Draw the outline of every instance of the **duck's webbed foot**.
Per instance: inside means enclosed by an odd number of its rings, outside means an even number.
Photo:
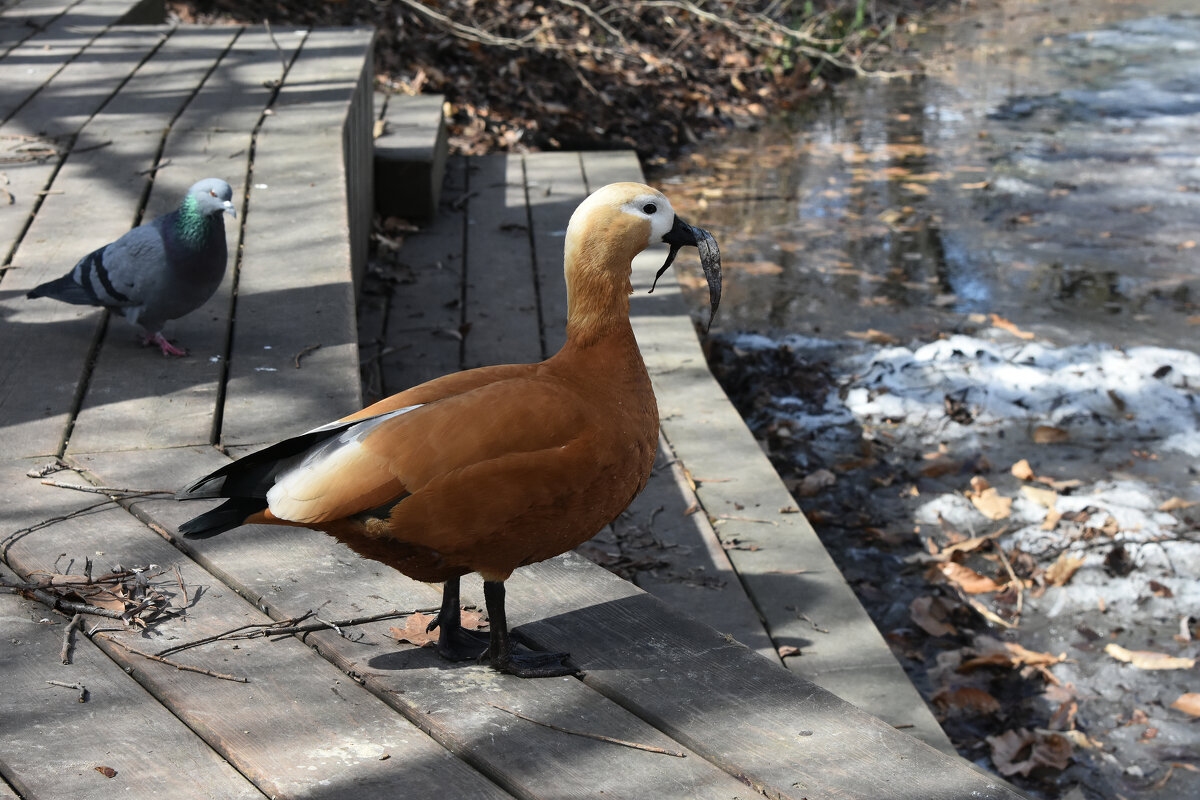
[[[490,642],[485,657],[491,667],[500,672],[526,678],[558,677],[579,674],[578,668],[565,664],[570,654],[563,652],[538,652],[532,651],[518,652],[509,635],[504,607],[505,590],[502,581],[485,581],[484,590],[491,631]]]
[[[490,639],[488,635],[463,629],[461,625],[459,586],[459,578],[448,579],[444,584],[442,604],[438,614],[428,625],[427,632],[439,628],[439,636],[437,650],[440,656],[450,661],[478,661],[486,656]]]

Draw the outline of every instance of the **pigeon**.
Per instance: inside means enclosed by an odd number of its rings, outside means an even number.
[[[227,247],[222,213],[237,216],[229,183],[216,177],[195,182],[177,209],[133,229],[115,241],[84,256],[66,276],[41,284],[27,293],[28,298],[48,297],[72,304],[101,306],[124,315],[127,320],[143,329],[143,345],[157,344],[164,356],[185,356],[187,351],[171,344],[161,333],[166,322],[181,317],[203,305],[217,290],[227,266]]]

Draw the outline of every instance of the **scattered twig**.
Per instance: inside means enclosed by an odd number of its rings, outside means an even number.
[[[72,618],[65,629],[60,656],[62,664],[67,665],[71,664],[71,650],[73,645],[74,635],[74,631],[78,629],[82,621],[82,614],[77,612]]]
[[[401,611],[393,609],[387,612],[350,619],[330,621],[302,622],[315,614],[311,611],[300,617],[268,623],[259,623],[239,626],[230,630],[200,639],[172,646],[159,651],[160,656],[178,652],[218,641],[260,638],[313,632],[332,628],[345,636],[340,629],[420,613],[434,613],[440,609],[436,607]]]
[[[265,29],[281,61],[282,72],[279,80],[276,85],[281,84],[284,76],[288,69],[287,59],[283,50],[276,38],[268,20],[264,18],[263,23]]]
[[[174,573],[177,579],[178,585],[184,601],[184,606],[190,605],[190,602],[186,588],[184,584],[180,570],[177,564],[173,566]]]
[[[1015,573],[1010,560],[1002,547],[998,544],[993,542],[1000,559],[1010,579],[1010,583],[1015,586],[1017,594],[1015,613],[1015,618],[1019,619],[1021,615],[1023,607],[1023,591],[1024,587],[1022,582]]]
[[[161,494],[174,495],[175,491],[165,490],[131,489],[127,488],[70,484],[48,479],[44,479],[39,482],[45,485],[88,493],[112,495],[119,495],[121,499],[131,497],[140,497]]]
[[[0,560],[6,561],[8,551],[14,543],[28,534],[60,522],[72,519],[116,502],[114,499],[110,498],[105,500],[65,514],[49,518],[11,533],[0,539]]]
[[[81,602],[68,600],[51,594],[40,589],[6,586],[0,586],[23,596],[41,603],[55,610],[76,614],[80,613],[120,620],[122,616],[120,612],[94,606]]]
[[[647,745],[588,732],[583,732],[565,728],[529,717],[511,709],[491,702],[487,705],[526,721],[560,732],[592,739],[643,751],[673,756],[680,758],[686,758],[686,753],[666,749],[651,745]]]
[[[244,683],[249,683],[249,678],[218,672],[205,668],[185,664],[134,648],[112,636],[101,634],[96,634],[101,638],[110,642],[133,654],[174,667],[178,670],[194,672],[225,680]]]
[[[138,175],[147,175],[156,173],[159,170],[172,164],[172,159],[168,158],[160,163],[141,171],[137,172]]]
[[[113,140],[107,140],[98,143],[79,148],[72,149],[72,154],[75,154],[87,152],[103,148],[113,144]]]
[[[83,703],[87,701],[88,697],[88,689],[82,684],[77,682],[71,683],[53,680],[46,680],[47,684],[59,687],[72,689],[78,691],[78,702]]]
[[[299,369],[301,365],[300,363],[302,358],[306,355],[322,347],[322,344],[313,344],[305,347],[294,356],[294,368]]]

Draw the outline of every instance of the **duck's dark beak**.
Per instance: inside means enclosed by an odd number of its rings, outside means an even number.
[[[671,230],[662,237],[662,241],[670,246],[668,256],[664,264],[657,272],[650,292],[653,292],[658,280],[672,264],[678,251],[684,246],[693,246],[698,249],[702,268],[708,284],[710,297],[710,317],[708,325],[710,328],[718,308],[721,296],[722,282],[720,254],[716,240],[708,231],[689,225],[676,215]]]

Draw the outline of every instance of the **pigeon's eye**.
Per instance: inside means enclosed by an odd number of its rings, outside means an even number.
[[[648,215],[654,215],[657,211],[657,207],[654,203],[649,203],[644,205],[642,209],[643,212]]]
[[[210,190],[209,192],[210,196],[216,197],[218,195],[217,194],[214,190]]]

